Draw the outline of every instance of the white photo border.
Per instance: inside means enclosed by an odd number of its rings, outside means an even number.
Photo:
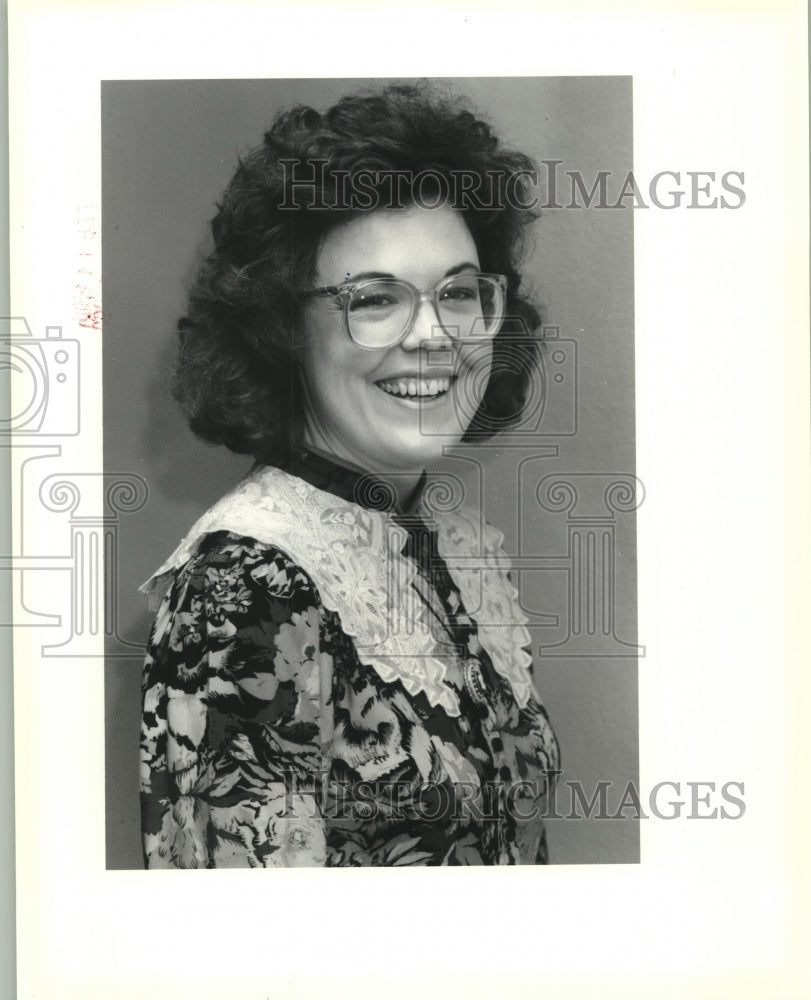
[[[804,7],[791,3],[667,7],[658,13],[616,5],[606,14],[553,15],[523,6],[462,12],[441,8],[267,8],[262,5],[15,3],[11,13],[11,165],[12,315],[25,316],[33,332],[69,325],[77,294],[77,206],[100,206],[99,85],[100,79],[344,75],[347,62],[370,76],[631,75],[634,80],[635,173],[647,178],[662,170],[744,170],[747,203],[736,211],[636,212],[637,467],[644,471],[648,498],[638,517],[640,624],[649,652],[639,671],[643,789],[661,780],[745,781],[747,813],[737,822],[646,821],[640,865],[459,872],[412,871],[406,881],[393,871],[149,873],[104,870],[102,659],[43,663],[33,628],[17,627],[14,634],[19,977],[20,995],[56,997],[276,997],[334,993],[482,995],[493,988],[558,996],[802,996],[808,991],[808,806],[801,793],[808,752],[799,740],[808,704],[808,638],[802,625],[808,590],[807,104]],[[83,341],[82,437],[64,437],[61,454],[74,468],[101,469],[101,344]],[[24,596],[48,594],[47,573]],[[80,294],[92,296],[97,275],[89,274]]]

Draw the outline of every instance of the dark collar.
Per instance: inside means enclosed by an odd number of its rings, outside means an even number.
[[[408,511],[404,511],[399,505],[394,491],[388,483],[373,474],[350,468],[338,463],[334,458],[310,447],[295,448],[288,463],[282,466],[283,470],[303,480],[318,489],[330,493],[343,500],[357,504],[368,509],[403,515],[415,512],[423,492],[427,476],[424,471],[416,488]]]

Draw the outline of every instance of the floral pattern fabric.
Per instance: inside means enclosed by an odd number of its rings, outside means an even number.
[[[400,681],[386,681],[360,657],[337,612],[325,607],[314,580],[278,546],[229,531],[211,532],[174,576],[155,617],[144,669],[141,758],[143,847],[147,867],[264,867],[545,863],[547,859],[542,815],[550,782],[559,770],[558,743],[534,691],[522,708],[509,681],[494,668],[452,576],[437,549],[436,535],[417,517],[401,518],[409,537],[404,553],[417,567],[411,585],[444,648],[452,650],[443,682],[451,689],[460,713],[449,713],[421,692],[411,695]]]

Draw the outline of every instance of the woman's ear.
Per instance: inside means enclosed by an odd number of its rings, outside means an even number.
[[[309,338],[307,330],[306,314],[307,304],[295,300],[291,307],[292,314],[289,335],[289,341],[291,353],[297,365],[300,366],[302,362],[302,353],[308,342]]]
[[[294,332],[291,339],[291,355],[294,365],[294,369],[298,376],[303,375],[303,350],[307,342],[306,335],[299,335]]]

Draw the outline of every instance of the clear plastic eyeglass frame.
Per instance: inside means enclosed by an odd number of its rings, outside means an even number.
[[[441,295],[449,287],[465,278],[483,280],[492,284],[497,298],[497,305],[489,327],[482,327],[479,332],[481,337],[494,338],[501,326],[504,318],[503,310],[506,299],[507,279],[504,275],[475,272],[465,272],[444,278],[432,288],[422,290],[404,279],[381,277],[374,277],[335,286],[325,286],[301,292],[303,297],[328,296],[338,299],[342,304],[343,326],[348,337],[359,347],[366,350],[377,350],[392,347],[402,342],[411,331],[420,307],[425,302],[431,302],[439,325],[444,332],[454,340],[459,339],[453,327],[446,326],[441,317]],[[410,297],[410,311],[399,333],[388,338],[369,338],[375,342],[362,342],[352,330],[350,315],[351,304],[356,293],[370,294],[375,288],[390,288],[394,286],[406,290]]]

